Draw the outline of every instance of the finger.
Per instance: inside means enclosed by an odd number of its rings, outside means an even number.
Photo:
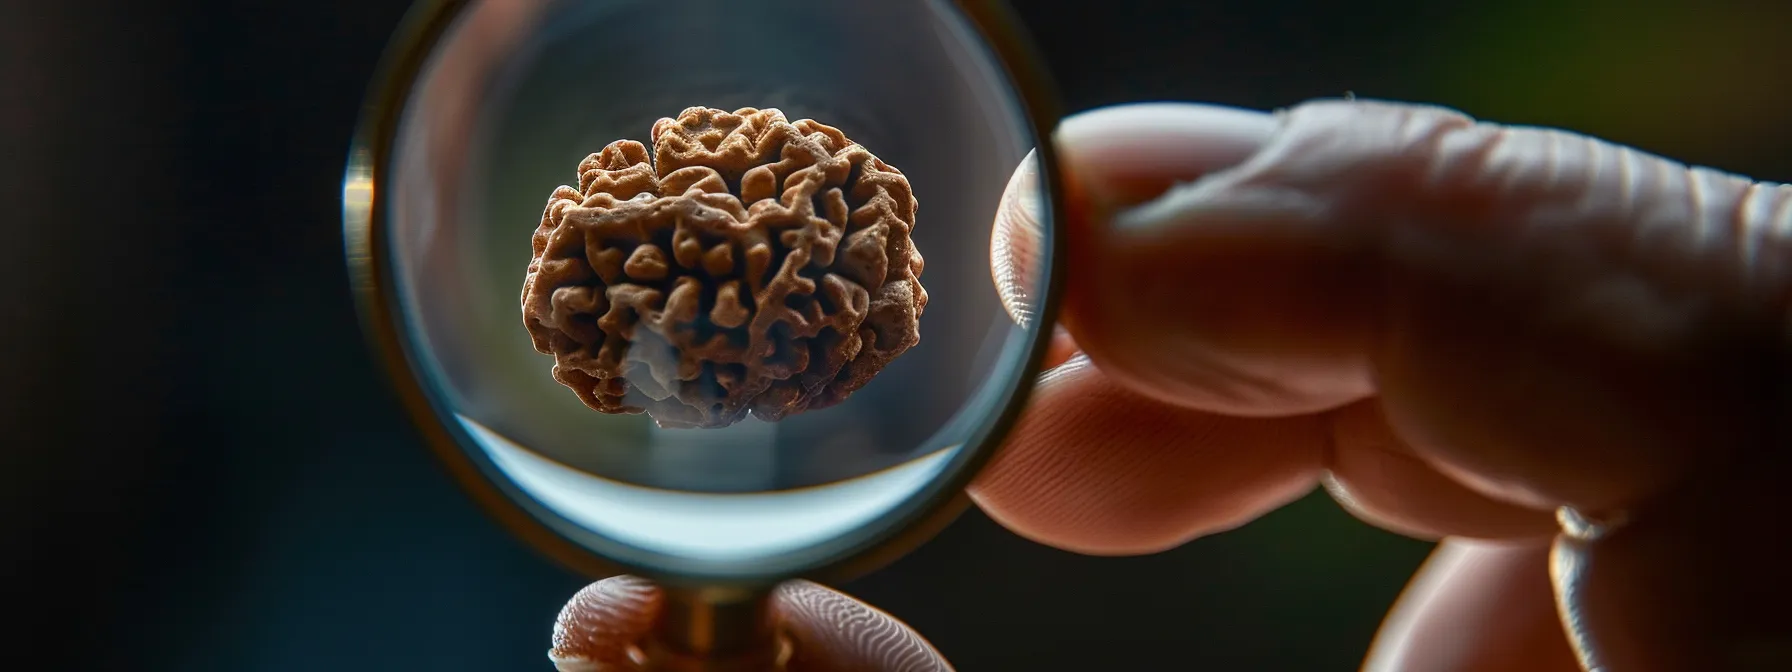
[[[991,244],[991,271],[1001,302],[1013,321],[1022,326],[1030,326],[1037,310],[1038,287],[1044,279],[1043,237],[1038,182],[1038,165],[1034,154],[1029,153],[1011,177],[1003,195],[994,223]],[[1053,325],[1053,333],[1041,369],[1054,368],[1068,360],[1077,350],[1069,332],[1058,325]]]
[[[992,518],[1022,536],[1063,549],[1090,554],[1142,554],[1174,547],[1198,536],[1237,527],[1312,490],[1320,474],[1326,437],[1322,418],[1250,419],[1191,411],[1140,396],[1115,383],[1079,356],[1042,376],[1028,409],[1001,449],[969,489],[971,496]]]
[[[1420,458],[1488,496],[1537,506],[1570,505],[1587,510],[1621,509],[1668,488],[1684,474],[1726,459],[1731,446],[1765,446],[1778,372],[1759,363],[1778,360],[1779,310],[1792,289],[1792,188],[1750,183],[1564,133],[1481,124],[1446,109],[1328,100],[1279,113],[1256,150],[1236,166],[1206,170],[1192,161],[1176,179],[1187,183],[1140,207],[1104,195],[1110,172],[1140,183],[1124,154],[1097,149],[1138,144],[1148,135],[1161,155],[1202,154],[1210,143],[1238,142],[1238,132],[1205,130],[1216,111],[1183,105],[1180,134],[1147,133],[1127,108],[1090,113],[1064,124],[1056,140],[1066,165],[1069,276],[1063,321],[1085,353],[1121,384],[1168,403],[1235,414],[1282,415],[1334,408],[1378,393],[1391,425]]]
[[[1210,105],[1179,103],[1147,103],[1114,107],[1070,117],[1062,122],[1054,142],[1072,176],[1085,195],[1099,197],[1104,207],[1134,205],[1157,198],[1172,187],[1209,173],[1236,166],[1261,150],[1277,130],[1276,119],[1259,111]]]
[[[1123,107],[1128,133],[1103,136],[1103,141],[1077,147],[1079,163],[1103,166],[1101,171],[1080,176],[1100,183],[1094,187],[1112,202],[1132,204],[1149,200],[1184,179],[1237,164],[1261,146],[1274,126],[1268,116],[1249,110],[1159,103]],[[1016,322],[1025,325],[1038,304],[1038,285],[1044,278],[1043,196],[1037,154],[1030,152],[1021,162],[1005,188],[994,223],[991,248],[991,268],[1002,302]],[[1202,125],[1197,129],[1184,121],[1190,109],[1204,110]],[[1072,134],[1085,117],[1073,117],[1065,121]],[[1057,241],[1061,247],[1070,241]]]
[[[1030,151],[1011,176],[1002,196],[993,223],[990,249],[991,272],[1001,302],[1013,321],[1022,327],[1031,325],[1040,299],[1039,288],[1044,279],[1045,259],[1042,255],[1044,241],[1041,190],[1038,182],[1040,178],[1036,153]]]
[[[1382,528],[1413,537],[1433,539],[1449,536],[1477,539],[1550,539],[1559,528],[1553,511],[1520,506],[1485,496],[1442,474],[1419,458],[1391,431],[1375,399],[1350,405],[1328,414],[1332,427],[1332,451],[1323,485],[1343,507],[1361,519]]]
[[[1433,538],[1446,535],[1492,538],[1552,535],[1556,527],[1553,514],[1502,503],[1470,491],[1423,463],[1388,432],[1373,404],[1366,404],[1369,413],[1347,413],[1336,426],[1338,451],[1325,480],[1330,491],[1348,509],[1366,521],[1403,534]],[[1217,170],[1241,161],[1264,142],[1272,128],[1268,116],[1246,111],[1178,105],[1147,105],[1127,108],[1126,132],[1080,151],[1079,161],[1113,167],[1090,177],[1104,181],[1098,191],[1132,202],[1147,200],[1171,186],[1173,177]],[[1025,324],[1034,312],[1042,239],[1037,157],[1031,153],[1011,177],[996,217],[992,242],[992,272],[1005,307],[1017,323]],[[1076,352],[1074,340],[1060,326],[1044,368],[1057,366]],[[1177,123],[1178,115],[1204,110],[1213,116],[1195,135]],[[1002,506],[1005,518],[1017,522],[1041,515],[1014,510],[1016,503],[992,501],[992,506]],[[1162,138],[1181,134],[1193,150]],[[1072,454],[1082,447],[1065,444],[1057,449]],[[1075,455],[1062,457],[1074,464]]]
[[[791,641],[792,655],[787,667],[790,672],[945,672],[953,669],[928,642],[907,626],[888,614],[843,594],[807,581],[791,581],[779,587],[776,605],[780,621]]]
[[[1079,351],[1068,331],[1059,326],[1055,326],[1052,338],[1041,365],[1041,370],[1049,370],[1062,365],[1074,357]]]
[[[1199,536],[1236,527],[1307,491],[1318,468],[1327,465],[1326,486],[1345,508],[1371,524],[1405,535],[1426,538],[1459,535],[1491,539],[1548,539],[1558,528],[1553,512],[1516,506],[1480,495],[1413,458],[1391,434],[1373,402],[1355,405],[1324,417],[1276,419],[1233,418],[1169,406],[1119,388],[1081,357],[1043,377],[1034,401],[1005,446],[970,489],[973,498],[994,520],[1030,539],[1072,551],[1107,554],[1146,553],[1176,546]],[[1326,459],[1324,447],[1329,441],[1333,453]]]
[[[549,657],[559,672],[606,672],[638,669],[632,657],[638,643],[647,635],[659,613],[662,597],[659,589],[644,579],[632,576],[616,576],[596,582],[579,591],[563,608],[556,620]]]
[[[1554,579],[1588,669],[1617,671],[1730,670],[1792,670],[1792,663],[1792,582],[1786,581],[1787,553],[1783,541],[1792,535],[1784,478],[1789,466],[1784,456],[1737,465],[1724,474],[1703,478],[1672,495],[1632,513],[1627,523],[1604,528],[1569,525],[1564,528],[1586,534],[1564,535],[1557,542],[1553,559]]]
[[[1363,667],[1366,672],[1429,672],[1437,670],[1460,672],[1504,672],[1523,669],[1528,672],[1576,672],[1580,669],[1556,610],[1548,570],[1548,541],[1537,541],[1520,544],[1491,544],[1449,539],[1440,544],[1399,599],[1380,630]]]
[[[1262,246],[1243,236],[1196,245],[1158,244],[1144,231],[1122,230],[1114,218],[1140,204],[1245,163],[1280,133],[1276,117],[1261,113],[1191,103],[1109,107],[1065,120],[1054,139],[1063,163],[1067,273],[1063,323],[1096,362],[1122,383],[1168,403],[1235,415],[1287,415],[1319,411],[1368,396],[1371,388],[1363,376],[1335,375],[1338,360],[1351,358],[1350,345],[1333,332],[1360,302],[1340,293],[1321,297],[1298,297],[1294,289],[1307,286],[1350,287],[1332,277],[1355,270],[1322,258],[1321,250],[1290,246],[1281,265],[1263,266]],[[1277,350],[1275,364],[1249,370],[1213,351],[1220,345],[1235,350]],[[1302,347],[1282,347],[1278,342],[1292,339]],[[1247,363],[1269,362],[1269,357],[1257,356]]]
[[[794,580],[779,587],[773,603],[777,622],[792,642],[791,656],[785,669],[791,672],[932,672],[952,669],[931,645],[904,624],[885,613],[842,594],[810,582]],[[638,647],[648,635],[661,610],[662,592],[647,580],[631,576],[617,576],[594,583],[577,593],[564,607],[556,621],[549,658],[560,672],[602,672],[639,670]]]

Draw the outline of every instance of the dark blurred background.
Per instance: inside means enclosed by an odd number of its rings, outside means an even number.
[[[23,670],[545,670],[550,623],[563,601],[584,583],[512,540],[467,501],[429,459],[363,349],[347,292],[339,240],[340,171],[359,102],[383,45],[406,8],[402,0],[214,1],[0,0],[0,501],[0,604],[15,613],[0,637],[0,668]],[[1268,108],[1339,94],[1445,103],[1488,120],[1570,127],[1680,159],[1771,179],[1792,179],[1792,91],[1783,78],[1792,61],[1792,6],[1782,2],[1313,2],[1018,2],[1072,110],[1146,99],[1198,100]],[[1430,546],[1370,529],[1317,495],[1245,528],[1151,557],[1097,560],[1023,542],[974,512],[895,566],[842,587],[912,623],[964,670],[1148,669],[1170,649],[1193,670],[1349,670],[1358,665],[1382,614]]]

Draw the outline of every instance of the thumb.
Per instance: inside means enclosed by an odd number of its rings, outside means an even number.
[[[661,610],[663,597],[659,588],[641,577],[620,575],[598,581],[577,592],[562,609],[555,622],[549,657],[559,672],[599,672],[637,669],[637,645],[651,630]]]
[[[1056,138],[1066,175],[1068,281],[1063,320],[1077,343],[1104,372],[1142,393],[1182,406],[1245,416],[1315,412],[1379,394],[1391,425],[1427,460],[1484,492],[1522,503],[1607,511],[1660,492],[1698,461],[1720,461],[1729,447],[1765,445],[1777,407],[1774,386],[1785,346],[1779,321],[1791,290],[1792,190],[1698,169],[1565,132],[1489,125],[1440,108],[1357,101],[1321,101],[1271,115],[1195,105],[1117,107],[1066,120]]]
[[[912,629],[892,616],[842,593],[808,581],[789,581],[778,588],[776,606],[780,623],[791,640],[792,657],[787,668],[792,672],[951,672],[952,668],[935,648]]]
[[[951,666],[924,638],[890,615],[853,598],[811,582],[798,580],[781,584],[774,595],[772,610],[779,628],[789,640],[792,654],[783,669],[792,672],[951,672]],[[556,620],[549,658],[560,672],[602,672],[640,670],[640,647],[660,613],[664,596],[660,589],[647,580],[632,576],[616,576],[590,584],[574,596],[564,607]]]

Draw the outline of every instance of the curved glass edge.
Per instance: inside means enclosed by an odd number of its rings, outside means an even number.
[[[373,75],[349,150],[343,185],[345,254],[347,270],[363,333],[375,358],[416,430],[452,478],[495,520],[527,544],[564,567],[586,576],[603,577],[633,569],[603,558],[556,533],[514,502],[466,456],[459,437],[438,419],[434,405],[417,378],[395,318],[398,314],[390,287],[391,272],[384,226],[386,177],[400,119],[415,79],[438,41],[471,2],[467,0],[418,0],[400,22]]]
[[[647,553],[605,540],[540,505],[508,483],[495,464],[474,457],[476,441],[422,379],[402,330],[404,321],[394,292],[384,199],[398,124],[417,79],[437,42],[446,35],[471,0],[419,0],[399,27],[376,73],[350,151],[343,184],[345,256],[364,331],[395,390],[423,439],[460,486],[500,523],[526,543],[567,568],[593,578],[625,573],[642,575],[669,585],[762,585],[798,576],[829,583],[861,575],[897,559],[940,531],[970,505],[965,490],[1012,427],[1030,395],[1048,345],[1058,311],[1063,262],[1061,253],[1063,198],[1056,154],[1049,141],[1034,148],[1050,201],[1044,219],[1047,267],[1038,327],[1028,332],[1023,369],[1000,395],[1007,398],[998,417],[968,439],[943,469],[947,474],[874,520],[863,533],[745,565],[688,562]],[[978,32],[1020,100],[1033,137],[1049,140],[1061,115],[1054,86],[1009,8],[1000,0],[936,0],[939,5],[955,10]]]
[[[456,418],[479,441],[494,464],[519,488],[582,527],[627,545],[709,563],[728,564],[750,563],[769,556],[810,548],[881,517],[884,513],[940,474],[960,450],[956,445],[898,466],[839,482],[803,488],[759,493],[710,493],[667,491],[604,478],[559,464],[509,440],[464,415]]]

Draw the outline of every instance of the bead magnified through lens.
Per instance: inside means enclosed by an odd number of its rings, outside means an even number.
[[[906,177],[834,128],[806,118],[792,123],[777,109],[727,111],[694,107],[653,124],[653,154],[637,140],[617,140],[579,163],[578,186],[556,188],[533,238],[534,252],[523,293],[524,319],[537,350],[555,356],[554,377],[595,411],[626,414],[646,413],[661,427],[713,428],[733,425],[748,414],[768,422],[841,402],[919,340],[919,321],[929,298],[919,279],[925,262],[910,240],[918,205]]]
[[[662,636],[661,649],[708,657],[762,634],[765,594],[783,578],[846,579],[909,550],[965,506],[962,489],[1017,417],[1051,334],[1056,258],[1049,99],[997,3],[961,1],[686,0],[675,13],[650,0],[447,0],[420,4],[389,54],[357,139],[344,190],[349,259],[368,329],[425,436],[462,485],[523,540],[594,577],[630,571],[668,588],[667,620],[704,631]],[[992,235],[1003,196],[1029,199],[1041,227],[1018,266],[991,278]],[[1031,151],[1041,159],[1034,188],[1014,188],[1015,169]],[[1023,285],[1032,308],[1021,320],[1001,300]]]

